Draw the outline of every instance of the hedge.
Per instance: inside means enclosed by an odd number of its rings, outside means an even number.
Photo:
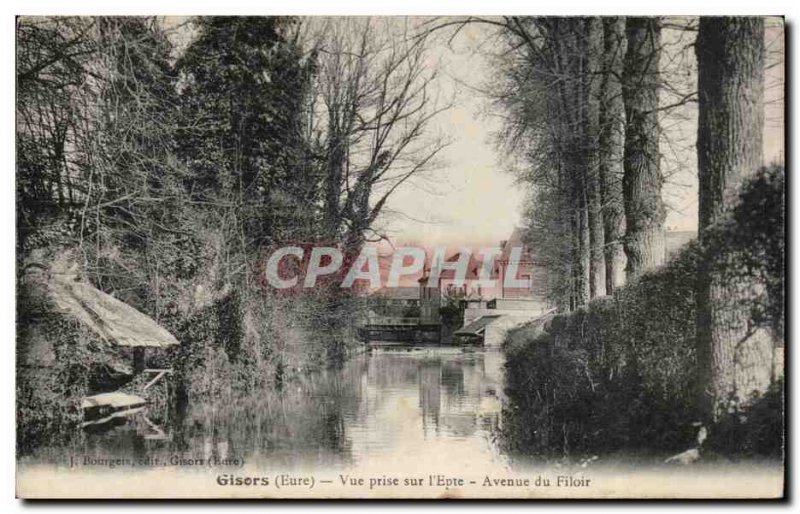
[[[743,276],[767,286],[756,290],[762,292],[750,300],[753,323],[771,327],[777,342],[783,338],[783,266],[784,244],[783,217],[783,168],[774,167],[762,170],[743,187],[739,203],[728,220],[704,234],[705,247],[692,240],[666,265],[647,273],[608,297],[599,297],[574,312],[557,315],[545,323],[543,330],[532,325],[510,332],[506,342],[507,363],[506,384],[509,400],[505,420],[505,443],[510,451],[525,454],[557,456],[622,451],[666,453],[684,450],[693,443],[697,429],[694,424],[700,417],[697,407],[695,334],[696,328],[695,288],[698,274],[714,256],[724,252],[735,257],[735,269],[725,270],[725,276],[737,281]],[[718,424],[708,446],[719,452],[775,455],[781,452],[783,414],[782,383],[778,382],[748,413],[740,413]]]

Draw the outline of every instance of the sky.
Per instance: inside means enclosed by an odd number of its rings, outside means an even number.
[[[417,241],[429,244],[477,244],[496,243],[508,238],[519,221],[525,195],[524,190],[504,168],[492,141],[493,134],[501,128],[499,118],[485,114],[488,109],[487,100],[477,89],[483,89],[491,77],[492,70],[487,60],[477,53],[482,42],[491,35],[490,29],[479,25],[468,25],[449,46],[446,40],[432,51],[430,62],[441,66],[442,72],[438,81],[442,98],[453,98],[453,106],[439,117],[435,128],[452,142],[441,154],[441,166],[394,195],[389,204],[390,211],[398,211],[404,214],[391,214],[385,222],[387,230],[395,241]]]
[[[486,115],[489,107],[479,89],[491,86],[494,70],[484,57],[475,51],[492,34],[492,28],[471,24],[449,45],[443,44],[434,49],[434,55],[445,71],[439,81],[443,91],[455,94],[454,106],[439,119],[438,129],[453,141],[443,154],[443,167],[425,178],[433,178],[433,185],[413,185],[397,192],[388,205],[393,212],[382,221],[394,243],[412,241],[427,244],[485,244],[506,239],[518,223],[526,199],[525,186],[515,182],[514,177],[505,170],[504,159],[493,143],[493,135],[501,127],[499,117]],[[662,194],[667,207],[666,229],[678,231],[696,231],[698,211],[696,155],[695,151],[697,104],[692,103],[663,117],[662,166],[666,179]],[[778,64],[767,69],[765,80],[765,108],[764,163],[782,161],[784,152],[783,87],[784,67]],[[693,32],[679,36],[664,32],[666,58],[662,56],[662,70],[679,65],[689,70],[683,77],[681,86],[690,91],[697,86],[694,65]],[[783,60],[782,20],[774,18],[766,22],[767,64]],[[661,105],[672,104],[676,99],[661,92]]]
[[[500,118],[481,91],[492,86],[495,71],[484,55],[489,51],[495,28],[480,24],[469,24],[454,38],[440,37],[430,51],[428,63],[441,69],[434,88],[443,102],[452,101],[452,107],[435,118],[431,127],[433,134],[451,141],[440,155],[438,167],[407,183],[393,194],[377,228],[389,237],[393,245],[416,243],[424,245],[495,245],[508,238],[520,221],[528,187],[517,182],[507,168],[504,157],[493,142],[494,136],[501,127]],[[666,177],[662,195],[667,207],[666,230],[697,231],[697,176],[695,151],[697,104],[691,103],[662,116],[662,170]],[[783,160],[784,150],[783,90],[784,86],[784,67],[778,64],[767,69],[765,80],[765,99],[766,121],[764,140],[765,163]],[[665,44],[661,63],[662,73],[677,66],[686,71],[680,80],[683,91],[690,91],[696,86],[693,41],[694,34],[666,30],[661,34]],[[766,22],[767,63],[783,62],[782,20],[774,18]],[[165,25],[174,27],[184,21],[186,17],[165,17]],[[676,99],[661,91],[661,105],[673,103]],[[188,42],[184,36],[178,45]]]

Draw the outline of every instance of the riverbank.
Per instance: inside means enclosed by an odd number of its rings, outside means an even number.
[[[746,186],[730,221],[706,235],[707,247],[691,242],[665,266],[645,274],[608,297],[598,298],[573,312],[557,315],[543,325],[526,325],[511,332],[506,341],[507,367],[506,388],[510,403],[505,420],[514,451],[524,454],[580,457],[604,452],[645,451],[661,459],[700,445],[704,459],[763,456],[780,457],[783,451],[783,234],[781,221],[768,216],[781,208],[783,199],[783,170],[765,170]],[[726,280],[747,280],[753,293],[731,308],[748,313],[753,330],[769,331],[775,345],[772,360],[764,364],[772,377],[772,385],[751,400],[745,409],[732,411],[709,429],[708,441],[697,442],[702,411],[698,403],[697,306],[695,300],[696,286],[711,256],[724,252],[735,255],[722,275]]]
[[[51,285],[53,277],[67,274],[80,283],[92,283],[82,274],[70,248],[54,247],[32,252],[22,268],[18,292],[17,385],[17,447],[21,456],[48,442],[60,441],[68,445],[85,437],[79,427],[82,420],[81,399],[96,393],[123,390],[146,397],[151,404],[152,420],[157,423],[196,402],[214,406],[235,405],[254,390],[283,390],[312,372],[338,366],[365,348],[356,338],[355,323],[363,306],[357,297],[323,290],[300,296],[282,297],[252,286],[180,280],[161,288],[156,303],[159,321],[181,344],[165,349],[151,348],[147,355],[147,367],[171,371],[158,385],[145,391],[143,386],[153,377],[134,373],[134,350],[109,341],[56,305]],[[122,294],[122,298],[148,313],[154,305],[137,301],[135,296]]]

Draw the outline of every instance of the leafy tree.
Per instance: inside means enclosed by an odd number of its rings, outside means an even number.
[[[306,232],[312,230],[318,189],[317,168],[309,152],[309,84],[315,68],[313,55],[305,57],[296,36],[291,37],[296,20],[276,17],[207,17],[195,19],[196,36],[175,66],[181,78],[179,84],[183,118],[179,141],[178,152],[191,168],[187,186],[193,199],[230,209],[228,215],[235,220],[236,230],[245,233],[240,250],[246,254],[256,247],[280,239],[298,236],[291,232],[299,225]]]

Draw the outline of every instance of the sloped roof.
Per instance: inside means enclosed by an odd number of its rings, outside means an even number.
[[[50,295],[57,308],[67,315],[79,320],[101,338],[117,345],[129,347],[154,347],[161,348],[179,344],[178,340],[168,331],[150,317],[131,306],[94,287],[90,284],[61,276],[56,276],[49,281]]]
[[[483,262],[476,258],[475,255],[470,253],[467,265],[466,273],[464,279],[468,281],[480,279],[480,273]],[[456,274],[456,269],[440,269],[439,279],[454,279]],[[449,257],[445,259],[444,263],[456,263],[462,258],[463,252],[460,251],[453,254]],[[425,267],[421,278],[417,281],[421,283],[426,281],[430,278],[432,263]]]
[[[485,330],[485,328],[495,320],[501,316],[497,315],[489,315],[487,316],[483,316],[478,318],[467,325],[457,330],[453,335],[467,335],[480,336]]]
[[[531,249],[525,244],[523,236],[523,230],[518,227],[515,227],[508,240],[501,242],[501,254],[498,259],[498,260],[506,262],[510,259],[511,249],[518,247],[522,248],[522,253],[520,257],[523,261],[527,261],[532,258]]]
[[[475,280],[479,278],[482,262],[471,253],[469,257],[465,279],[468,280]],[[444,279],[454,279],[456,275],[456,270],[452,269],[445,269],[440,272],[440,277]],[[445,261],[449,263],[457,263],[462,257],[462,252],[457,252]]]

